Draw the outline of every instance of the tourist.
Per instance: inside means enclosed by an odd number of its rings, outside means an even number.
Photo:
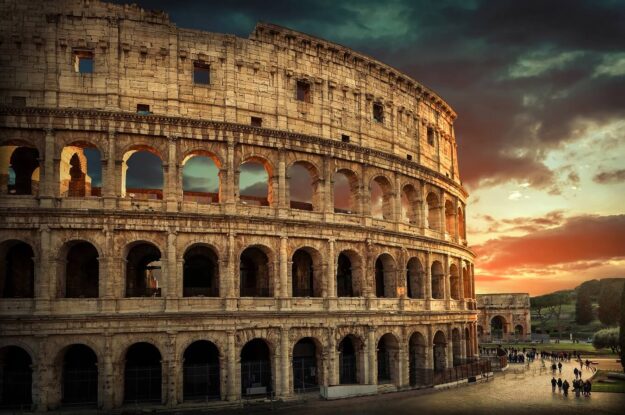
[[[553,375],[554,373],[554,376],[557,369],[557,367],[555,363],[552,363],[551,367]]]
[[[574,368],[574,375],[576,380],[577,380],[579,373],[578,369],[576,368]]]
[[[570,386],[567,380],[566,379],[563,383],[562,387],[564,392],[564,396],[568,396],[568,391]]]
[[[557,385],[557,381],[556,381],[555,377],[552,377],[551,383],[552,387],[552,392],[555,393],[555,389]]]
[[[558,368],[560,375],[562,372],[562,364],[560,361],[558,364]]]
[[[558,378],[557,383],[559,393],[560,392],[561,392],[562,387],[563,383],[561,378]]]
[[[591,394],[592,385],[589,379],[585,382],[586,396],[590,396]]]

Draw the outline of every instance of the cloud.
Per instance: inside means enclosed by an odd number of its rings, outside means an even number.
[[[584,54],[582,51],[577,51],[555,52],[551,50],[540,50],[538,51],[533,51],[519,58],[516,63],[511,66],[508,71],[508,77],[512,79],[518,78],[533,77],[537,76],[549,71],[557,69],[562,69]]]
[[[619,52],[621,53],[609,54],[604,56],[601,63],[596,67],[592,77],[602,76],[619,77],[625,76],[625,52]]]
[[[535,269],[583,261],[606,261],[612,259],[625,257],[625,215],[615,215],[613,216],[579,216],[566,219],[562,225],[554,228],[545,229],[519,237],[508,236],[490,240],[485,243],[473,248],[478,256],[476,262],[481,270],[491,273],[515,274],[524,269]]]
[[[624,182],[625,180],[625,169],[618,169],[620,170],[607,171],[598,173],[593,177],[593,181],[600,184],[608,184]]]

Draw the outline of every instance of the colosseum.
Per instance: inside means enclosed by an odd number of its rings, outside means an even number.
[[[291,399],[304,392],[330,398],[429,387],[452,378],[470,378],[477,353],[477,321],[472,252],[467,248],[465,226],[467,193],[460,180],[454,131],[455,112],[434,92],[394,68],[343,46],[272,24],[258,23],[248,38],[178,28],[165,13],[90,0],[34,1],[3,0],[0,30],[0,256],[0,405],[45,411],[75,405],[109,410],[131,405],[184,408],[186,404],[221,405],[258,396]]]

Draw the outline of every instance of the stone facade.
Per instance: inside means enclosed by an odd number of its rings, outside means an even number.
[[[271,391],[284,399],[312,381],[313,386],[386,383],[399,390],[419,386],[416,369],[444,369],[478,353],[472,253],[467,247],[464,222],[467,195],[459,179],[453,123],[456,115],[438,95],[390,66],[335,44],[271,24],[258,24],[248,39],[177,28],[164,13],[94,1],[64,0],[56,2],[3,0],[0,30],[0,160],[3,165],[0,202],[0,334],[0,365],[24,361],[26,387],[13,386],[42,411],[92,395],[91,403],[107,410],[138,401],[179,407],[192,400],[185,381],[198,387],[200,397],[237,402],[243,395]],[[127,158],[138,151],[147,151],[162,160],[162,189],[126,189]],[[197,196],[183,188],[184,163],[196,156],[210,157],[218,168],[219,192]],[[256,205],[239,193],[240,166],[249,160],[261,164],[268,177],[267,199]],[[290,169],[298,163],[310,171],[313,197],[304,210],[291,200]],[[90,148],[100,153],[101,186],[92,186],[82,149]],[[340,172],[349,180],[349,210],[336,209],[335,179]],[[371,192],[375,184],[383,190],[382,215],[372,214]],[[208,284],[187,282],[198,272],[212,280]],[[311,278],[302,295],[295,274]],[[94,384],[77,381],[76,372],[88,377]],[[265,369],[251,368],[260,361]]]
[[[530,296],[526,293],[509,293],[505,294],[479,294],[476,296],[477,300],[478,316],[477,328],[478,340],[485,343],[500,341],[527,341],[531,340],[531,325]]]

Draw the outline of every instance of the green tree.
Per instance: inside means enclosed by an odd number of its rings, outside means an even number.
[[[588,285],[582,284],[579,288],[577,294],[575,313],[575,320],[577,324],[581,325],[585,325],[593,321],[594,318],[593,314],[591,297],[589,292]]]
[[[601,322],[606,325],[616,325],[619,323],[621,310],[621,296],[623,288],[623,279],[611,279],[607,280],[602,280],[601,289],[599,297],[599,302],[598,317]]]
[[[545,332],[545,323],[552,319],[555,319],[556,324],[555,324],[558,331],[558,339],[561,339],[562,328],[561,324],[562,310],[562,306],[568,304],[571,300],[572,291],[561,291],[537,297],[534,297],[530,299],[531,306],[534,310],[539,321],[540,319],[542,331]]]
[[[613,353],[621,353],[621,347],[619,342],[620,338],[619,334],[620,330],[617,326],[617,328],[613,328],[605,329],[600,330],[593,335],[593,346],[597,349],[610,348]]]
[[[625,373],[625,287],[622,291],[621,303],[620,330],[620,336],[621,358],[621,364]]]

